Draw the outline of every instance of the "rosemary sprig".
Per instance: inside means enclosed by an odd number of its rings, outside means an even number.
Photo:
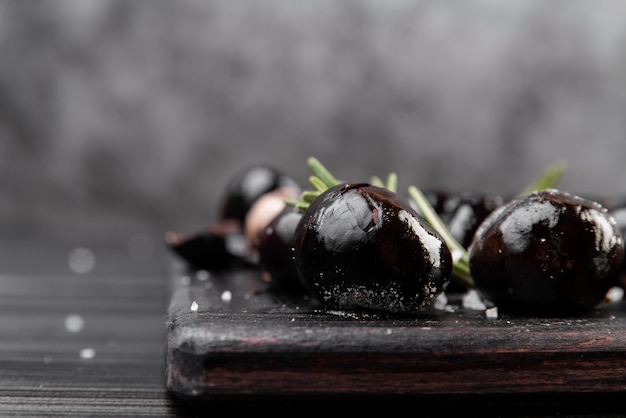
[[[309,168],[313,174],[313,177],[317,178],[328,188],[332,187],[340,183],[338,181],[330,172],[319,160],[314,157],[309,157],[307,160],[307,164]]]
[[[475,287],[469,268],[469,258],[467,250],[455,239],[428,200],[420,190],[414,186],[410,186],[408,190],[409,195],[416,203],[424,219],[440,234],[451,251],[453,260],[452,280],[454,280],[466,288],[471,289]]]
[[[393,192],[397,192],[397,180],[398,182],[397,174],[392,172],[388,176],[385,183],[381,178],[377,176],[373,176],[370,181],[370,184],[380,187],[384,187]]]
[[[289,199],[285,200],[286,204],[294,206],[304,212],[314,200],[326,190],[340,183],[330,171],[315,157],[308,157],[307,164],[312,174],[309,178],[309,181],[314,190],[307,190],[303,191],[297,200]],[[371,184],[377,185],[381,187],[385,187],[391,191],[396,192],[397,186],[397,175],[391,172],[384,183],[379,177],[372,177]]]
[[[469,266],[469,258],[467,250],[455,239],[428,200],[418,188],[414,186],[410,186],[408,190],[409,195],[416,203],[424,218],[442,237],[451,251],[453,256],[453,269],[451,279],[455,281],[466,288],[471,289],[475,287]],[[518,193],[514,197],[520,197],[535,191],[556,187],[564,174],[567,165],[564,160],[558,159],[546,166],[537,178]]]
[[[291,205],[304,212],[314,200],[326,190],[340,183],[321,162],[316,157],[309,157],[307,160],[307,164],[312,174],[309,178],[309,181],[314,190],[307,190],[303,191],[297,200],[289,199],[285,200],[286,204]]]
[[[514,196],[517,198],[526,195],[535,191],[542,190],[555,187],[561,180],[567,167],[567,162],[562,159],[555,159],[551,164],[546,165],[538,177],[531,183]]]

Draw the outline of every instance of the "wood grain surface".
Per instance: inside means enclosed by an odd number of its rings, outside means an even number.
[[[156,244],[154,254],[148,259],[139,261],[130,257],[126,248],[130,234],[103,238],[56,232],[50,235],[10,236],[0,244],[0,416],[59,417],[111,416],[150,417],[188,415],[187,407],[169,394],[164,384],[163,350],[165,331],[163,318],[167,304],[167,289],[162,250]],[[82,251],[93,258],[91,271],[73,270],[68,261],[76,251]]]
[[[175,393],[192,404],[207,407],[236,402],[293,404],[378,407],[390,405],[482,411],[535,411],[603,413],[626,410],[626,306],[621,302],[607,304],[588,315],[573,317],[517,317],[502,315],[496,318],[487,317],[484,311],[450,306],[413,317],[393,317],[359,313],[331,312],[312,302],[302,293],[268,288],[257,271],[250,269],[210,275],[185,272],[171,278],[173,288],[167,339],[167,385]]]
[[[496,321],[459,313],[432,317],[405,319],[354,317],[322,312],[302,295],[266,291],[255,272],[233,272],[221,277],[185,276],[172,269],[171,259],[157,240],[153,256],[141,261],[128,256],[128,236],[88,236],[57,233],[43,236],[11,235],[0,243],[0,416],[39,417],[200,417],[250,408],[299,413],[310,410],[411,409],[418,416],[438,416],[445,412],[462,412],[462,416],[620,416],[624,409],[624,317],[621,305],[586,318],[550,320],[501,318]],[[95,261],[88,272],[69,267],[69,260],[77,249],[88,250]],[[199,310],[189,310],[195,300]]]

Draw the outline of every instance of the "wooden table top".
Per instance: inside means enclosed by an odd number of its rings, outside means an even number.
[[[167,312],[171,302],[171,286],[172,273],[166,250],[158,237],[124,234],[103,237],[69,233],[35,237],[11,235],[0,243],[0,416],[114,416],[187,417],[204,415],[207,410],[194,408],[167,390],[166,382],[165,353]],[[501,410],[486,410],[479,415],[527,416],[532,410],[514,407],[518,399]],[[588,416],[594,412],[593,404],[577,411],[566,407],[558,416]],[[605,405],[599,410],[603,416],[621,416],[624,403],[612,410]],[[438,415],[446,399],[439,398],[434,411],[425,406],[420,411],[422,417],[426,414]],[[212,407],[210,412],[244,406],[236,396],[233,403]],[[296,398],[289,406],[294,411],[302,410]],[[555,412],[554,406],[543,414],[551,417]],[[280,404],[264,406],[278,408],[285,406]],[[381,405],[386,411],[393,405]],[[594,402],[603,399],[596,396]]]
[[[104,239],[71,234],[55,233],[54,236],[12,236],[0,243],[0,416],[151,416],[179,416],[187,414],[185,406],[167,392],[164,384],[163,345],[165,328],[163,319],[167,304],[166,276],[160,243],[148,241],[148,236],[123,235]],[[132,240],[142,242],[147,246],[142,254],[132,254]]]

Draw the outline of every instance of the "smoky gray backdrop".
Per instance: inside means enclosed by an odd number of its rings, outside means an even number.
[[[509,194],[529,183],[545,165],[560,157],[569,163],[561,188],[583,194],[626,196],[626,2],[607,0],[506,1],[372,0],[310,0],[167,1],[83,0],[30,1],[0,1],[0,227],[12,232],[33,228],[113,230],[119,229],[192,231],[210,222],[226,182],[237,172],[252,164],[272,164],[306,186],[309,173],[304,161],[315,155],[341,179],[358,181],[397,172],[401,191],[411,184],[421,187]]]

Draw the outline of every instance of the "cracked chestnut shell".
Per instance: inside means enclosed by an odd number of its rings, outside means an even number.
[[[481,294],[504,311],[511,311],[529,314],[563,314],[578,313],[591,310],[603,302],[609,289],[616,285],[624,256],[624,245],[621,233],[614,219],[603,206],[596,202],[554,189],[532,193],[511,201],[492,212],[479,227],[469,248],[469,265],[476,287]]]
[[[300,220],[294,238],[294,254],[298,275],[305,288],[327,307],[350,310],[378,311],[392,313],[414,313],[428,307],[448,284],[452,268],[452,257],[449,249],[440,235],[425,222],[409,204],[407,200],[390,190],[365,183],[352,184],[342,184],[329,188],[313,201]]]

